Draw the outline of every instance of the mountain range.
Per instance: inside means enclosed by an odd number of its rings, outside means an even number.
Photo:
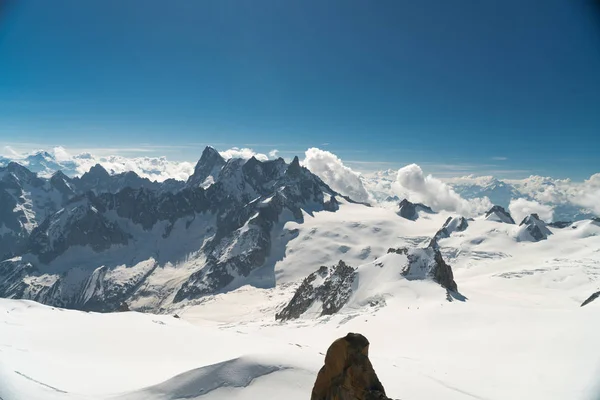
[[[597,342],[600,268],[600,218],[549,223],[534,211],[520,216],[499,203],[472,217],[389,194],[380,202],[358,202],[339,192],[296,159],[225,158],[212,147],[206,147],[187,180],[152,181],[133,172],[110,173],[100,164],[73,178],[59,171],[43,177],[14,162],[0,168],[0,354],[0,397],[7,400],[204,399],[208,400],[269,398],[274,390],[291,400],[307,398],[329,342],[350,332],[364,332],[372,344],[369,354],[390,395],[401,398],[521,398],[524,392],[531,399],[589,398],[597,375],[597,355],[591,350]],[[481,366],[493,359],[493,374]],[[533,367],[539,379],[530,379]]]
[[[12,161],[0,169],[0,296],[31,299],[50,305],[88,310],[111,311],[124,307],[148,311],[173,309],[215,293],[230,291],[247,284],[265,288],[305,278],[312,282],[324,273],[326,289],[299,294],[300,298],[321,302],[331,294],[330,279],[338,280],[339,268],[326,271],[324,264],[346,262],[352,278],[373,267],[361,266],[374,256],[376,265],[389,264],[389,250],[403,243],[408,259],[400,263],[399,271],[408,278],[415,275],[415,264],[427,270],[420,278],[435,280],[455,297],[460,295],[452,278],[452,271],[442,257],[440,242],[474,224],[459,216],[451,216],[443,223],[443,217],[426,205],[403,200],[397,202],[387,229],[364,222],[389,210],[357,202],[337,192],[301,164],[297,156],[288,164],[281,158],[270,160],[231,158],[226,160],[213,147],[206,147],[187,182],[170,179],[161,182],[152,181],[133,172],[111,174],[98,164],[79,177],[69,177],[59,170],[46,179]],[[552,235],[551,228],[535,214],[527,216],[519,226],[501,205],[493,206],[481,219],[516,226],[505,233],[516,241],[538,242]],[[323,214],[335,214],[344,220],[349,212],[357,216],[357,225],[337,247],[328,248],[324,239],[316,246],[296,245],[311,240],[316,231],[337,238]],[[422,236],[399,240],[398,233],[406,230],[405,225],[424,220]],[[308,219],[317,224],[298,242],[298,229],[290,226],[308,226]],[[379,239],[377,243],[362,246],[364,231],[362,227]],[[304,300],[301,306],[293,306],[289,315],[302,315],[311,305]],[[296,257],[304,257],[305,266],[285,268]],[[344,292],[351,294],[354,279],[349,277]],[[344,306],[346,301],[336,301],[336,310]],[[431,225],[431,219],[439,221],[437,227]],[[325,271],[309,276],[314,270]]]

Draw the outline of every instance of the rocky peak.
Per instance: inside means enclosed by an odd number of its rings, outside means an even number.
[[[538,241],[547,239],[548,236],[552,234],[544,221],[540,220],[538,214],[533,213],[523,219],[523,220],[519,225],[519,230],[517,236],[517,240],[522,241]]]
[[[408,199],[403,199],[399,204],[399,208],[397,214],[402,217],[411,220],[416,220],[419,216],[418,212],[421,211],[428,213],[434,213],[434,211],[429,207],[423,204],[419,203],[413,203],[407,200]]]
[[[303,314],[316,302],[322,302],[322,307],[318,316],[329,315],[336,313],[346,304],[352,292],[352,285],[354,281],[356,273],[355,269],[340,260],[337,265],[331,266],[321,266],[317,271],[312,273],[305,278],[286,307],[276,314],[276,320],[285,320],[298,318]]]
[[[384,388],[377,376],[368,356],[369,342],[365,336],[357,333],[348,333],[345,337],[335,340],[329,348],[325,356],[324,366],[320,369],[312,391],[311,400],[390,400],[386,395]]]
[[[485,215],[485,219],[492,221],[512,224],[516,224],[514,220],[508,211],[506,211],[503,207],[498,205],[494,205]]]
[[[50,184],[63,195],[63,201],[65,201],[69,198],[75,195],[75,189],[72,180],[61,171],[59,170],[53,174],[49,180]]]
[[[24,166],[18,163],[14,162],[10,162],[4,169],[6,171],[21,185],[26,184],[30,184],[34,186],[39,186],[43,185],[43,181],[33,172],[32,172]]]
[[[288,165],[287,169],[286,174],[291,175],[297,175],[301,173],[302,172],[302,168],[300,164],[298,156],[295,156],[291,163]]]
[[[97,165],[92,166],[89,171],[85,173],[80,177],[80,181],[88,183],[94,185],[99,183],[110,178],[110,174],[108,172],[104,167],[99,164],[95,164]]]
[[[441,229],[436,233],[430,244],[431,247],[437,248],[438,244],[438,240],[450,237],[451,234],[455,232],[461,232],[467,229],[468,225],[468,221],[463,217],[448,217]]]
[[[219,172],[224,166],[226,162],[216,149],[208,145],[204,150],[200,158],[195,167],[194,172],[188,179],[187,184],[193,186],[208,186],[204,184],[208,177],[213,177],[213,182],[215,182]]]

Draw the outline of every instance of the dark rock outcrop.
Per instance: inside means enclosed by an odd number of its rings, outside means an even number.
[[[582,307],[590,303],[600,297],[600,291],[594,293],[581,304],[581,308]]]
[[[335,340],[326,352],[324,365],[319,372],[312,391],[311,400],[390,400],[386,395],[384,388],[377,376],[368,356],[369,342],[363,335],[356,333],[348,333],[345,337]]]
[[[434,213],[434,211],[429,207],[423,204],[419,203],[413,203],[407,200],[408,199],[403,199],[399,204],[399,208],[397,214],[402,217],[411,220],[416,220],[419,216],[418,212],[421,211],[428,213]]]
[[[438,240],[449,237],[454,232],[461,232],[467,229],[468,225],[467,219],[463,217],[448,217],[441,229],[435,234],[429,246],[437,248],[438,244]]]
[[[305,278],[286,307],[276,314],[276,320],[286,320],[298,318],[304,313],[317,301],[323,302],[322,309],[319,316],[333,314],[337,312],[346,304],[352,293],[351,288],[355,278],[356,273],[355,269],[340,260],[337,265],[330,267],[323,266]]]
[[[186,184],[189,186],[201,186],[206,180],[211,175],[215,181],[221,169],[227,163],[214,147],[207,146],[204,150],[199,161],[198,162],[195,167],[194,172],[188,179]]]
[[[514,220],[508,211],[506,211],[502,206],[494,205],[485,215],[485,219],[488,220],[512,224],[516,224]]]
[[[556,221],[548,224],[548,226],[561,229],[571,226],[574,223],[570,221]]]

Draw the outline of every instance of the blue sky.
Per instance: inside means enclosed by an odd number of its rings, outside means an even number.
[[[315,146],[333,151],[355,168],[366,170],[416,162],[432,172],[463,166],[474,173],[494,171],[499,175],[516,176],[539,174],[580,179],[600,171],[600,21],[586,0],[426,1],[312,1],[249,0],[185,1],[127,1],[32,0],[14,2],[0,11],[0,145],[20,148],[62,145],[68,148],[113,148],[122,154],[164,155],[173,159],[195,160],[206,143],[217,147],[246,146],[265,152],[277,147],[284,156]]]

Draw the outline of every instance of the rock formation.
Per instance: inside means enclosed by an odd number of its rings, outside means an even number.
[[[538,241],[547,239],[549,235],[552,235],[552,233],[547,227],[546,223],[539,218],[538,214],[533,213],[529,215],[523,219],[519,226],[519,230],[517,234],[517,240],[522,241],[532,241],[536,242]]]
[[[599,297],[600,297],[600,291],[598,291],[593,294],[582,303],[581,306],[582,307],[590,303],[595,300]]]
[[[403,199],[399,204],[399,208],[397,212],[398,215],[406,219],[413,220],[413,221],[419,218],[418,212],[421,211],[427,213],[434,213],[434,211],[429,207],[423,204],[419,203],[413,203],[407,200],[408,199]]]
[[[363,335],[355,333],[348,333],[345,337],[335,340],[329,348],[325,357],[325,363],[319,372],[311,396],[311,400],[389,400],[381,383],[378,378],[368,357],[369,342]]]
[[[485,219],[492,221],[512,224],[516,224],[514,220],[508,211],[506,211],[502,206],[494,205],[485,215]]]
[[[355,279],[356,273],[355,269],[340,260],[338,264],[331,267],[321,266],[317,271],[310,274],[302,283],[287,306],[276,315],[276,320],[286,320],[298,318],[310,308],[316,300],[322,303],[322,309],[319,316],[335,314],[346,304],[352,293],[352,285]]]

